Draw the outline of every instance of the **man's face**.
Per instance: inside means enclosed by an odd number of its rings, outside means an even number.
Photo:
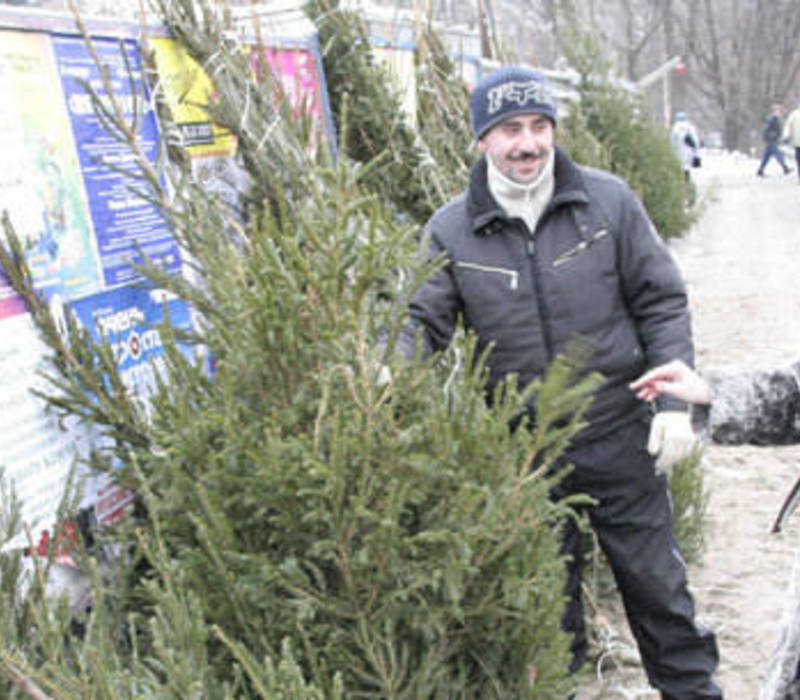
[[[510,117],[491,128],[478,142],[478,148],[489,157],[496,168],[511,180],[520,184],[528,184],[536,180],[553,151],[554,137],[554,124],[546,117],[539,114],[524,114]]]

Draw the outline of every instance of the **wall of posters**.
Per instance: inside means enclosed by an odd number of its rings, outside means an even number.
[[[0,208],[7,210],[13,227],[21,239],[37,290],[44,294],[56,314],[70,307],[88,328],[93,321],[111,330],[121,307],[139,309],[136,326],[123,357],[121,338],[113,338],[120,348],[119,366],[134,393],[152,391],[150,368],[157,353],[158,333],[149,326],[160,321],[161,305],[144,304],[132,284],[140,280],[133,266],[140,261],[139,250],[178,275],[182,269],[179,247],[158,210],[137,193],[142,184],[131,171],[133,159],[128,146],[115,137],[98,119],[86,86],[90,85],[102,99],[107,99],[99,69],[82,37],[54,32],[20,31],[0,28],[0,144],[8,164],[0,178]],[[51,528],[68,478],[74,468],[83,488],[82,507],[91,510],[93,523],[113,522],[130,502],[130,495],[101,479],[89,478],[79,463],[94,438],[84,426],[58,424],[30,390],[42,381],[38,374],[45,350],[26,311],[0,270],[0,398],[7,409],[0,414],[0,467],[22,501],[23,517],[35,537]],[[136,133],[149,161],[155,164],[162,140],[143,77],[139,47],[132,38],[97,37],[92,46],[107,69],[112,90],[127,119],[138,125]],[[177,319],[189,319],[188,308],[173,309]]]
[[[135,269],[140,251],[175,274],[183,274],[181,252],[159,210],[141,196],[141,183],[131,172],[135,161],[128,148],[99,119],[85,85],[90,85],[107,107],[111,105],[101,73],[83,37],[76,35],[72,18],[0,7],[0,144],[5,166],[0,174],[0,211],[6,210],[21,240],[37,287],[56,313],[72,313],[99,340],[102,335],[111,343],[124,381],[146,411],[164,351],[158,329],[166,303],[173,326],[190,327],[192,314],[185,303],[141,287]],[[28,315],[0,268],[0,468],[23,502],[23,518],[35,538],[54,536],[54,520],[70,472],[98,438],[80,425],[59,425],[30,390],[43,380],[37,375],[46,352]],[[214,95],[206,73],[159,27],[148,28],[148,46],[153,48],[158,77],[198,179],[211,190],[233,199],[242,187],[235,157],[236,139],[211,121],[203,107]],[[93,50],[106,68],[111,90],[151,164],[163,157],[161,130],[143,72],[139,27],[89,22]],[[324,139],[334,144],[323,71],[315,35],[264,49],[263,64],[244,41],[252,66],[269,65],[297,111],[308,114]],[[96,525],[115,522],[130,504],[131,495],[104,480],[82,473],[83,499],[79,515]],[[26,547],[28,535],[22,534],[4,548]]]

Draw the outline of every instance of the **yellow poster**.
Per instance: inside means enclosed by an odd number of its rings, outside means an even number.
[[[213,84],[203,69],[187,52],[185,48],[172,38],[152,37],[150,41],[153,48],[157,70],[166,100],[185,147],[192,157],[229,156],[234,154],[236,145],[235,137],[226,130],[213,122],[207,108],[213,98],[214,92]]]

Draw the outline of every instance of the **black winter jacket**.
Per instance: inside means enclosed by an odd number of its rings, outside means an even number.
[[[767,370],[735,371],[709,370],[702,373],[713,389],[713,399],[711,406],[692,406],[695,427],[715,442],[729,444],[750,443],[764,445],[800,444],[800,362],[786,368]]]
[[[508,373],[516,373],[522,386],[539,377],[575,334],[590,340],[595,352],[590,368],[606,377],[585,417],[591,424],[580,436],[586,440],[647,414],[647,408],[626,386],[645,369],[676,358],[693,365],[693,348],[685,288],[677,267],[635,195],[623,181],[609,173],[574,164],[560,149],[555,149],[555,192],[532,235],[523,220],[508,217],[488,190],[486,159],[482,158],[474,165],[468,190],[437,211],[426,225],[425,238],[431,260],[444,253],[448,264],[417,290],[410,303],[410,323],[400,340],[401,350],[410,358],[419,332],[425,354],[445,349],[452,338],[459,317],[478,336],[479,354],[491,344],[488,391]],[[660,408],[686,408],[684,403],[665,397],[659,399]]]

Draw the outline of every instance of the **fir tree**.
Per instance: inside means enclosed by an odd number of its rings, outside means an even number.
[[[375,60],[367,31],[361,17],[355,12],[342,9],[338,0],[310,0],[305,7],[319,34],[334,121],[340,131],[344,128],[345,154],[355,162],[368,163],[377,158],[385,163],[365,185],[402,216],[421,227],[436,209],[465,187],[474,154],[468,119],[468,92],[457,66],[447,55],[435,30],[427,23],[417,38],[414,53],[417,112],[414,116],[416,127],[409,125],[401,107],[401,97],[394,88],[386,69]]]

